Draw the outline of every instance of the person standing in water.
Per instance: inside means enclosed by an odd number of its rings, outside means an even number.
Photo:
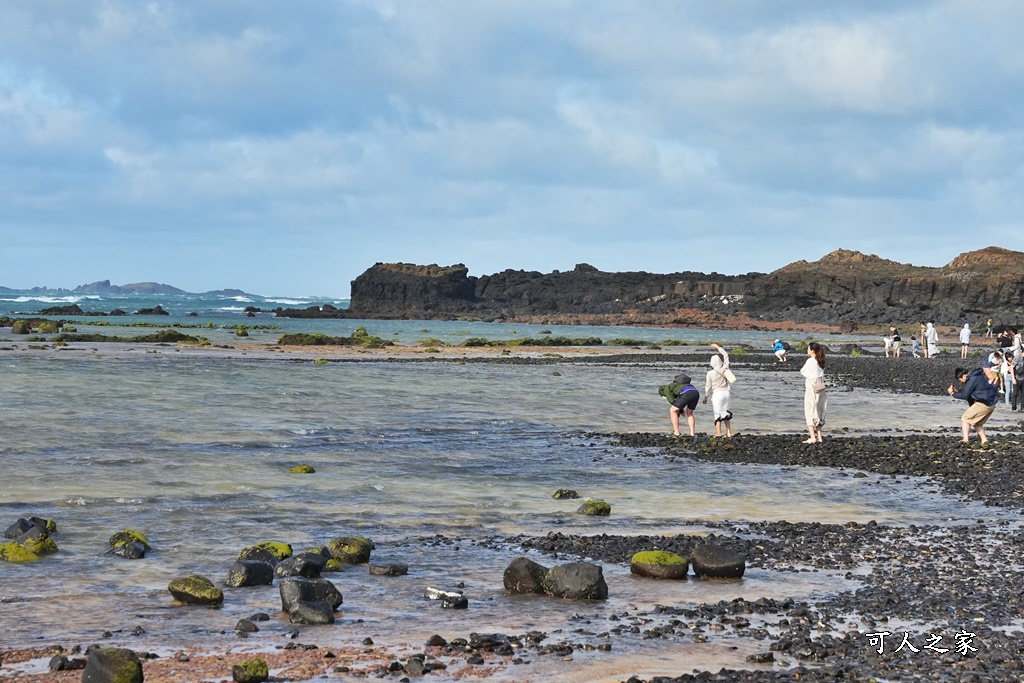
[[[822,430],[825,420],[825,414],[827,407],[827,393],[824,380],[825,354],[824,347],[816,342],[811,342],[808,346],[808,358],[801,370],[801,374],[805,377],[804,409],[809,438],[802,443],[809,444],[822,443]]]
[[[731,387],[726,373],[729,369],[729,357],[727,352],[719,345],[712,343],[711,347],[721,355],[713,355],[710,360],[711,369],[707,372],[705,394],[702,403],[706,404],[710,396],[712,400],[716,435],[722,437],[722,426],[724,422],[727,437],[732,437],[731,424],[732,414],[730,410]]]

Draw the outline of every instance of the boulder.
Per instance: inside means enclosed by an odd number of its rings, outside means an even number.
[[[314,625],[333,624],[335,620],[333,613],[334,609],[330,603],[326,601],[310,601],[300,600],[295,603],[289,611],[289,620],[291,624],[310,625]]]
[[[278,578],[293,576],[300,576],[308,578],[318,578],[324,569],[328,559],[320,554],[308,552],[295,555],[280,562],[273,570],[274,575]]]
[[[236,560],[229,569],[225,584],[229,587],[247,587],[272,584],[276,568],[271,563],[260,560]]]
[[[120,546],[130,543],[138,543],[142,545],[145,551],[151,550],[147,537],[141,532],[127,529],[118,532],[110,537],[109,542],[111,549],[115,549]]]
[[[297,474],[311,474],[317,472],[313,466],[306,464],[302,464],[293,467],[288,470],[288,473]]]
[[[578,499],[579,497],[578,493],[574,490],[568,489],[559,489],[551,496],[555,499]]]
[[[745,570],[745,558],[737,553],[721,546],[714,544],[705,543],[696,547],[691,555],[690,561],[693,567],[694,572],[698,577],[732,579],[741,578]]]
[[[387,576],[403,576],[408,574],[408,567],[405,563],[392,562],[390,563],[372,563],[368,566],[370,575]]]
[[[250,546],[240,551],[238,558],[242,560],[249,560],[266,562],[274,566],[281,560],[271,551],[265,548]]]
[[[20,518],[6,529],[4,535],[5,538],[12,539],[16,538],[30,529],[34,526],[28,519]]]
[[[23,546],[12,542],[0,544],[0,561],[16,563],[30,562],[39,560],[40,556]]]
[[[279,590],[283,611],[290,612],[299,602],[318,602],[323,601],[329,603],[333,609],[337,609],[343,602],[343,596],[331,582],[322,578],[293,577],[284,578],[279,585]]]
[[[240,559],[263,559],[258,557],[242,557],[242,553],[252,550],[264,550],[270,552],[275,558],[274,564],[294,555],[291,545],[285,543],[272,541],[263,541],[243,549],[239,556]]]
[[[689,570],[688,560],[672,552],[657,550],[636,552],[633,556],[630,565],[631,573],[649,578],[674,580],[685,579]]]
[[[544,590],[549,596],[570,600],[605,600],[608,596],[608,590],[601,567],[592,563],[582,562],[556,566],[550,569],[545,576],[543,583]]]
[[[577,510],[578,513],[583,515],[598,516],[609,516],[611,511],[611,506],[604,501],[598,500],[586,500]]]
[[[376,547],[370,540],[360,536],[340,537],[331,540],[328,544],[328,548],[335,559],[350,564],[363,564],[369,562],[371,551]]]
[[[142,683],[143,679],[142,665],[136,653],[128,649],[116,648],[97,648],[89,652],[86,665],[82,675],[82,683]]]
[[[47,555],[56,553],[58,548],[54,540],[47,535],[39,537],[32,534],[32,529],[30,531],[15,539],[14,543],[27,549],[37,555]]]
[[[548,568],[525,557],[520,557],[513,560],[503,573],[504,588],[512,594],[545,594],[544,579],[548,572]]]
[[[148,546],[142,542],[136,541],[131,541],[118,545],[108,552],[111,554],[123,557],[129,559],[140,559],[144,557]]]
[[[179,602],[196,605],[220,605],[223,601],[223,592],[208,579],[198,574],[185,577],[179,577],[172,580],[168,586],[168,590]]]
[[[235,683],[263,683],[269,679],[269,668],[265,659],[257,657],[240,662],[232,666],[232,676]]]

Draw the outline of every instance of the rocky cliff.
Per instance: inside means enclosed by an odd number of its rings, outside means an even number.
[[[1003,321],[1024,319],[1024,253],[993,247],[960,255],[943,268],[919,267],[853,251],[837,250],[814,262],[798,261],[772,272],[731,276],[690,272],[655,274],[644,272],[608,273],[582,263],[569,272],[542,273],[513,270],[478,277],[470,276],[465,265],[375,264],[352,282],[350,309],[343,311],[337,309],[294,311],[293,315],[362,318],[465,318],[493,320],[582,315],[601,315],[625,318],[621,322],[658,319],[667,323],[692,321],[695,314],[748,316],[753,320],[840,324],[906,324],[928,320],[953,325],[991,315]]]

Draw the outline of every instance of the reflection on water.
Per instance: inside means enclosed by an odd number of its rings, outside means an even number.
[[[159,353],[116,359],[54,354],[7,356],[0,359],[4,438],[0,447],[5,485],[0,491],[0,524],[35,513],[58,521],[60,553],[34,565],[0,565],[0,627],[9,645],[96,640],[104,630],[146,628],[132,645],[153,647],[205,636],[210,644],[232,642],[236,620],[260,609],[274,615],[265,636],[276,639],[283,630],[276,587],[231,590],[219,611],[173,606],[165,588],[172,576],[197,572],[221,582],[239,548],[263,540],[283,540],[303,551],[341,535],[362,534],[378,543],[377,557],[399,560],[412,567],[407,578],[372,577],[361,567],[332,577],[346,596],[339,629],[318,631],[327,641],[379,636],[385,642],[420,644],[434,632],[566,630],[568,617],[581,609],[610,613],[667,604],[807,595],[846,588],[845,579],[823,572],[781,576],[754,569],[739,583],[688,582],[660,584],[635,580],[624,566],[605,566],[612,598],[600,607],[505,596],[501,571],[519,552],[514,548],[485,548],[477,542],[498,535],[695,533],[691,520],[785,519],[799,521],[929,524],[999,514],[934,493],[914,480],[874,476],[856,479],[823,469],[691,462],[642,457],[583,435],[590,431],[667,431],[667,405],[655,390],[676,368],[571,365],[534,366],[440,363],[349,363],[320,365],[282,360],[220,359]],[[930,428],[958,424],[961,407],[946,398],[857,391],[830,396],[829,429]],[[798,432],[802,427],[802,386],[783,373],[742,371],[732,397],[736,429],[747,432]],[[145,560],[132,562],[104,554],[109,536],[124,527],[145,531],[155,549]],[[421,597],[425,586],[449,587],[463,582],[472,607],[455,618]],[[550,498],[561,487],[611,502],[613,516],[599,520],[575,515],[578,502]],[[314,475],[287,475],[288,468],[305,462],[317,468]],[[711,430],[710,408],[699,407],[699,429]],[[650,654],[639,650],[616,654],[628,663]],[[447,543],[428,540],[437,534],[459,538]],[[801,507],[792,507],[793,491],[801,494]],[[721,654],[708,644],[707,657]]]

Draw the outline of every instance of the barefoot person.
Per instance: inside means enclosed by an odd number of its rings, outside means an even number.
[[[928,321],[926,328],[925,339],[927,347],[926,358],[936,358],[939,352],[938,342],[939,343],[938,333],[932,321]]]
[[[719,355],[712,356],[710,360],[711,369],[707,372],[705,394],[702,403],[706,404],[710,396],[712,400],[716,435],[722,437],[722,426],[724,422],[727,437],[732,437],[731,424],[732,414],[730,410],[731,384],[726,373],[729,369],[729,357],[727,352],[720,346],[714,343],[710,346],[717,351]]]
[[[687,419],[690,435],[695,436],[695,424],[694,411],[699,400],[699,393],[692,385],[690,376],[683,373],[675,375],[673,382],[659,387],[659,393],[667,399],[671,405],[669,411],[674,436],[680,436],[679,425],[679,417],[682,412]]]
[[[825,354],[824,348],[818,342],[811,342],[808,346],[808,358],[801,370],[801,374],[805,377],[804,411],[809,437],[803,443],[807,444],[822,443],[822,428],[824,424],[827,405],[827,393],[824,380]]]
[[[959,391],[955,391],[954,386],[950,385],[947,390],[948,394],[955,398],[968,401],[969,407],[961,418],[962,438],[963,443],[968,443],[971,427],[978,435],[982,444],[989,443],[984,428],[985,424],[994,412],[998,397],[997,389],[988,379],[982,369],[976,369],[971,371],[961,368],[957,368],[954,372],[955,379],[963,385]]]

